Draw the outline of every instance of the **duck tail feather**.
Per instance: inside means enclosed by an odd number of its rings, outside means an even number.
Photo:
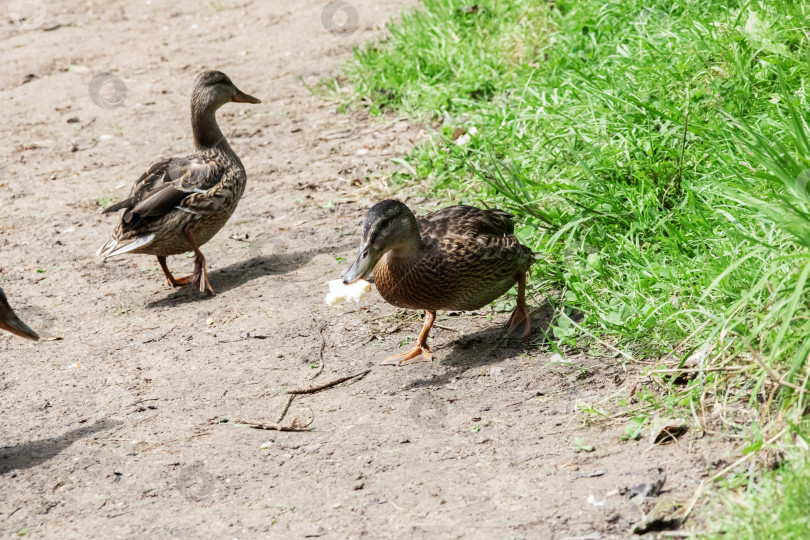
[[[154,233],[125,243],[120,243],[117,241],[112,239],[99,248],[96,255],[104,258],[104,259],[124,254],[130,252],[146,245],[153,241],[155,236]]]

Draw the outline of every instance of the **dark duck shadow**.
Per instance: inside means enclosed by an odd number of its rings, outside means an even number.
[[[83,438],[114,427],[122,423],[121,421],[115,421],[107,419],[103,419],[92,424],[74,429],[56,437],[34,441],[10,447],[0,447],[0,476],[13,471],[35,467],[47,461],[63,452],[75,442]]]
[[[324,253],[330,253],[347,249],[348,245],[341,246],[322,246],[307,250],[294,252],[286,251],[253,257],[213,271],[208,274],[209,280],[217,294],[221,294],[241,286],[253,280],[270,275],[280,275],[293,272],[305,266],[317,255]],[[192,302],[205,301],[213,297],[201,294],[194,286],[187,285],[178,288],[175,292],[164,298],[150,302],[146,307],[150,308],[174,306]]]
[[[440,365],[449,368],[445,372],[426,379],[416,380],[408,384],[406,388],[441,386],[469,370],[503,362],[535,348],[540,344],[547,341],[555,310],[547,304],[541,308],[530,313],[532,324],[531,334],[523,340],[514,339],[505,334],[505,328],[500,325],[488,327],[472,334],[462,336],[436,350]],[[446,350],[445,356],[440,355]]]

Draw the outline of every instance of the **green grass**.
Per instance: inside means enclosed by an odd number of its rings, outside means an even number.
[[[454,1],[429,2],[427,10],[406,12],[401,24],[388,26],[393,39],[356,51],[356,62],[348,64],[344,71],[353,83],[357,94],[369,100],[370,110],[377,115],[388,108],[402,109],[415,115],[425,110],[437,114],[474,109],[477,102],[488,101],[521,84],[534,59],[541,51],[550,29],[546,28],[542,2],[492,2],[477,4],[484,7],[475,11],[464,8],[470,4]]]
[[[705,535],[709,538],[726,539],[734,538],[786,540],[810,538],[810,490],[806,489],[810,481],[810,462],[805,456],[788,465],[766,473],[752,490],[742,497],[734,493],[726,493],[722,496],[723,508],[716,513],[720,518],[711,525],[712,533]]]
[[[411,173],[396,173],[392,184],[426,182],[449,202],[480,201],[510,208],[521,217],[521,237],[550,258],[533,272],[536,293],[560,290],[566,310],[583,313],[578,326],[560,316],[553,331],[558,346],[577,347],[608,334],[631,356],[648,358],[673,351],[683,359],[696,348],[715,346],[703,365],[734,361],[736,354],[762,354],[795,385],[808,351],[806,276],[810,236],[803,232],[810,221],[805,200],[789,190],[794,178],[810,164],[804,123],[810,43],[803,29],[810,20],[805,4],[763,0],[760,4],[650,1],[487,1],[471,14],[460,1],[430,0],[390,27],[391,37],[358,50],[344,71],[358,102],[375,114],[394,109],[441,122],[439,130],[405,159]],[[450,140],[452,132],[475,127],[477,131],[464,146]],[[753,396],[767,375],[757,366],[760,378],[747,388]],[[703,383],[721,377],[703,374]]]
[[[663,357],[658,366],[678,369],[692,356],[693,378],[660,377],[666,391],[642,386],[633,400],[620,395],[614,405],[632,412],[626,439],[637,439],[651,412],[660,409],[686,411],[698,425],[714,403],[758,408],[758,421],[746,426],[729,426],[748,439],[752,452],[786,425],[798,425],[806,407],[805,387],[810,376],[810,252],[810,128],[807,121],[810,62],[810,4],[775,0],[716,2],[680,0],[487,0],[476,3],[478,10],[463,9],[471,3],[457,0],[428,0],[389,27],[390,37],[358,49],[339,79],[326,83],[347,106],[365,107],[374,115],[396,110],[438,126],[402,163],[407,171],[393,174],[390,185],[420,184],[449,203],[466,202],[509,208],[519,217],[521,238],[548,258],[534,268],[532,286],[535,300],[549,299],[560,309],[552,327],[552,346],[559,351],[620,349],[625,360]]]

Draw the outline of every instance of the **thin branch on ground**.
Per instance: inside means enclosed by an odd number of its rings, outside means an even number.
[[[312,419],[305,423],[301,423],[297,416],[290,424],[284,425],[277,423],[267,423],[258,421],[244,420],[236,420],[232,423],[239,424],[243,424],[253,429],[265,430],[288,431],[306,431],[310,425],[314,422],[314,414]]]
[[[704,368],[660,369],[648,373],[645,375],[650,376],[663,374],[680,373],[690,373],[713,372],[731,372],[735,373],[750,370],[751,366],[730,366],[728,367],[714,367]]]
[[[713,482],[749,459],[753,456],[758,455],[758,452],[752,452],[747,454],[722,470],[713,477],[709,479],[709,482]],[[779,438],[785,434],[788,428],[784,428],[773,437],[767,441],[762,445],[763,447],[771,444]]]
[[[295,396],[293,395],[288,395],[287,400],[286,400],[284,405],[277,422],[280,423],[284,418],[287,413],[292,402]]]
[[[292,395],[313,394],[338,385],[349,380],[361,378],[371,372],[371,368],[367,370],[347,376],[339,378],[330,382],[318,386],[305,389],[299,389],[288,391],[287,394]]]
[[[319,328],[319,333],[321,340],[321,344],[319,350],[319,361],[320,363],[317,372],[310,379],[314,379],[321,374],[324,368],[324,353],[326,346],[326,340],[323,332],[325,327],[327,323],[325,321]]]
[[[777,372],[760,358],[759,354],[752,346],[749,340],[744,336],[738,333],[734,332],[733,333],[742,340],[749,349],[754,359],[765,371],[771,381],[776,384],[797,391],[801,391],[800,387],[787,381]]]
[[[254,429],[284,431],[306,431],[314,421],[314,413],[308,422],[302,422],[297,416],[290,424],[270,423],[259,421],[239,419],[232,421],[218,417],[211,418],[208,422],[209,425],[222,424],[228,423],[245,425]]]
[[[433,325],[434,327],[450,331],[456,332],[463,335],[463,331],[462,331],[458,329],[434,323]]]

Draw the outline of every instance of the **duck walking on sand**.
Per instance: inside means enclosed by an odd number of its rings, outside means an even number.
[[[0,289],[0,329],[6,330],[18,336],[34,340],[39,340],[38,334],[18,318],[9,304],[6,296],[2,289]]]
[[[381,364],[396,365],[432,360],[432,356],[427,341],[437,310],[476,310],[490,303],[518,284],[517,305],[508,322],[507,331],[520,339],[530,334],[530,317],[525,300],[526,273],[538,257],[514,235],[513,216],[505,211],[461,205],[444,208],[417,219],[405,204],[394,200],[385,200],[372,207],[366,215],[362,233],[362,242],[357,258],[342,281],[347,285],[374,274],[374,282],[380,294],[388,303],[401,308],[426,310],[425,322],[414,349],[386,359]]]
[[[170,286],[177,286],[192,283],[202,292],[214,293],[207,276],[205,257],[200,250],[225,224],[235,210],[246,186],[246,174],[243,165],[226,140],[216,121],[216,111],[228,102],[256,104],[261,101],[240,91],[223,72],[206,70],[195,78],[191,98],[191,120],[194,142],[194,153],[184,157],[164,159],[153,164],[135,183],[128,198],[105,209],[103,214],[124,210],[110,240],[98,250],[97,255],[106,258],[129,253],[146,254],[156,256]],[[166,261],[166,256],[181,254],[192,250],[195,255],[195,269],[191,276],[175,278],[169,270]]]

